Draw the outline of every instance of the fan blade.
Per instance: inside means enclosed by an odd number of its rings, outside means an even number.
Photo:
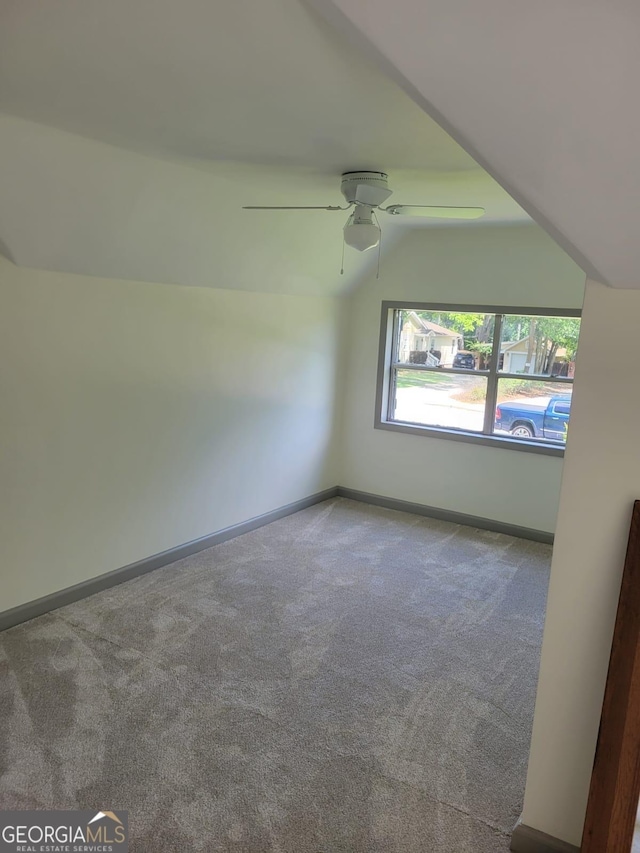
[[[398,205],[390,205],[386,208],[380,208],[385,212],[395,216],[400,215],[418,217],[427,217],[449,219],[475,219],[484,215],[485,209],[481,207],[426,206],[420,205]]]
[[[346,207],[334,206],[243,206],[242,209],[255,210],[327,210],[331,211],[348,210],[352,205]]]

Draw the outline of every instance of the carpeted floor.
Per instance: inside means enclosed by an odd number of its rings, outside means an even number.
[[[551,547],[337,498],[0,634],[0,808],[129,809],[133,853],[182,853],[186,851],[249,853],[495,853],[508,850],[509,833],[521,809],[532,717]]]

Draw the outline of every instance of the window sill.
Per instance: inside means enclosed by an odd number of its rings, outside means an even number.
[[[527,452],[563,458],[566,445],[533,440],[529,441],[509,438],[506,436],[486,435],[460,430],[451,430],[394,421],[385,421],[376,419],[374,428],[390,431],[467,443],[520,452]]]

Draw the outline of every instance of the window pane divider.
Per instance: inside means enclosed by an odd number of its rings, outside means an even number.
[[[489,370],[476,370],[441,367],[439,366],[435,367],[419,364],[400,362],[393,362],[391,366],[394,370],[403,369],[426,372],[430,372],[472,376],[488,376]]]
[[[509,373],[499,372],[497,379],[513,379],[526,381],[541,382],[565,383],[569,385],[573,384],[573,378],[558,376],[551,374],[543,374]]]
[[[485,404],[483,431],[484,435],[489,435],[493,434],[493,428],[495,417],[495,412],[497,403],[498,381],[498,368],[502,334],[502,325],[503,315],[496,313],[494,322],[492,351],[488,368],[488,374]]]

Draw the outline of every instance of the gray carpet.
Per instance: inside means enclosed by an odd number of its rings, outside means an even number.
[[[205,851],[248,853],[493,853],[508,850],[508,835],[521,810],[550,558],[550,547],[337,498],[0,634],[0,808],[129,809],[134,852]]]

